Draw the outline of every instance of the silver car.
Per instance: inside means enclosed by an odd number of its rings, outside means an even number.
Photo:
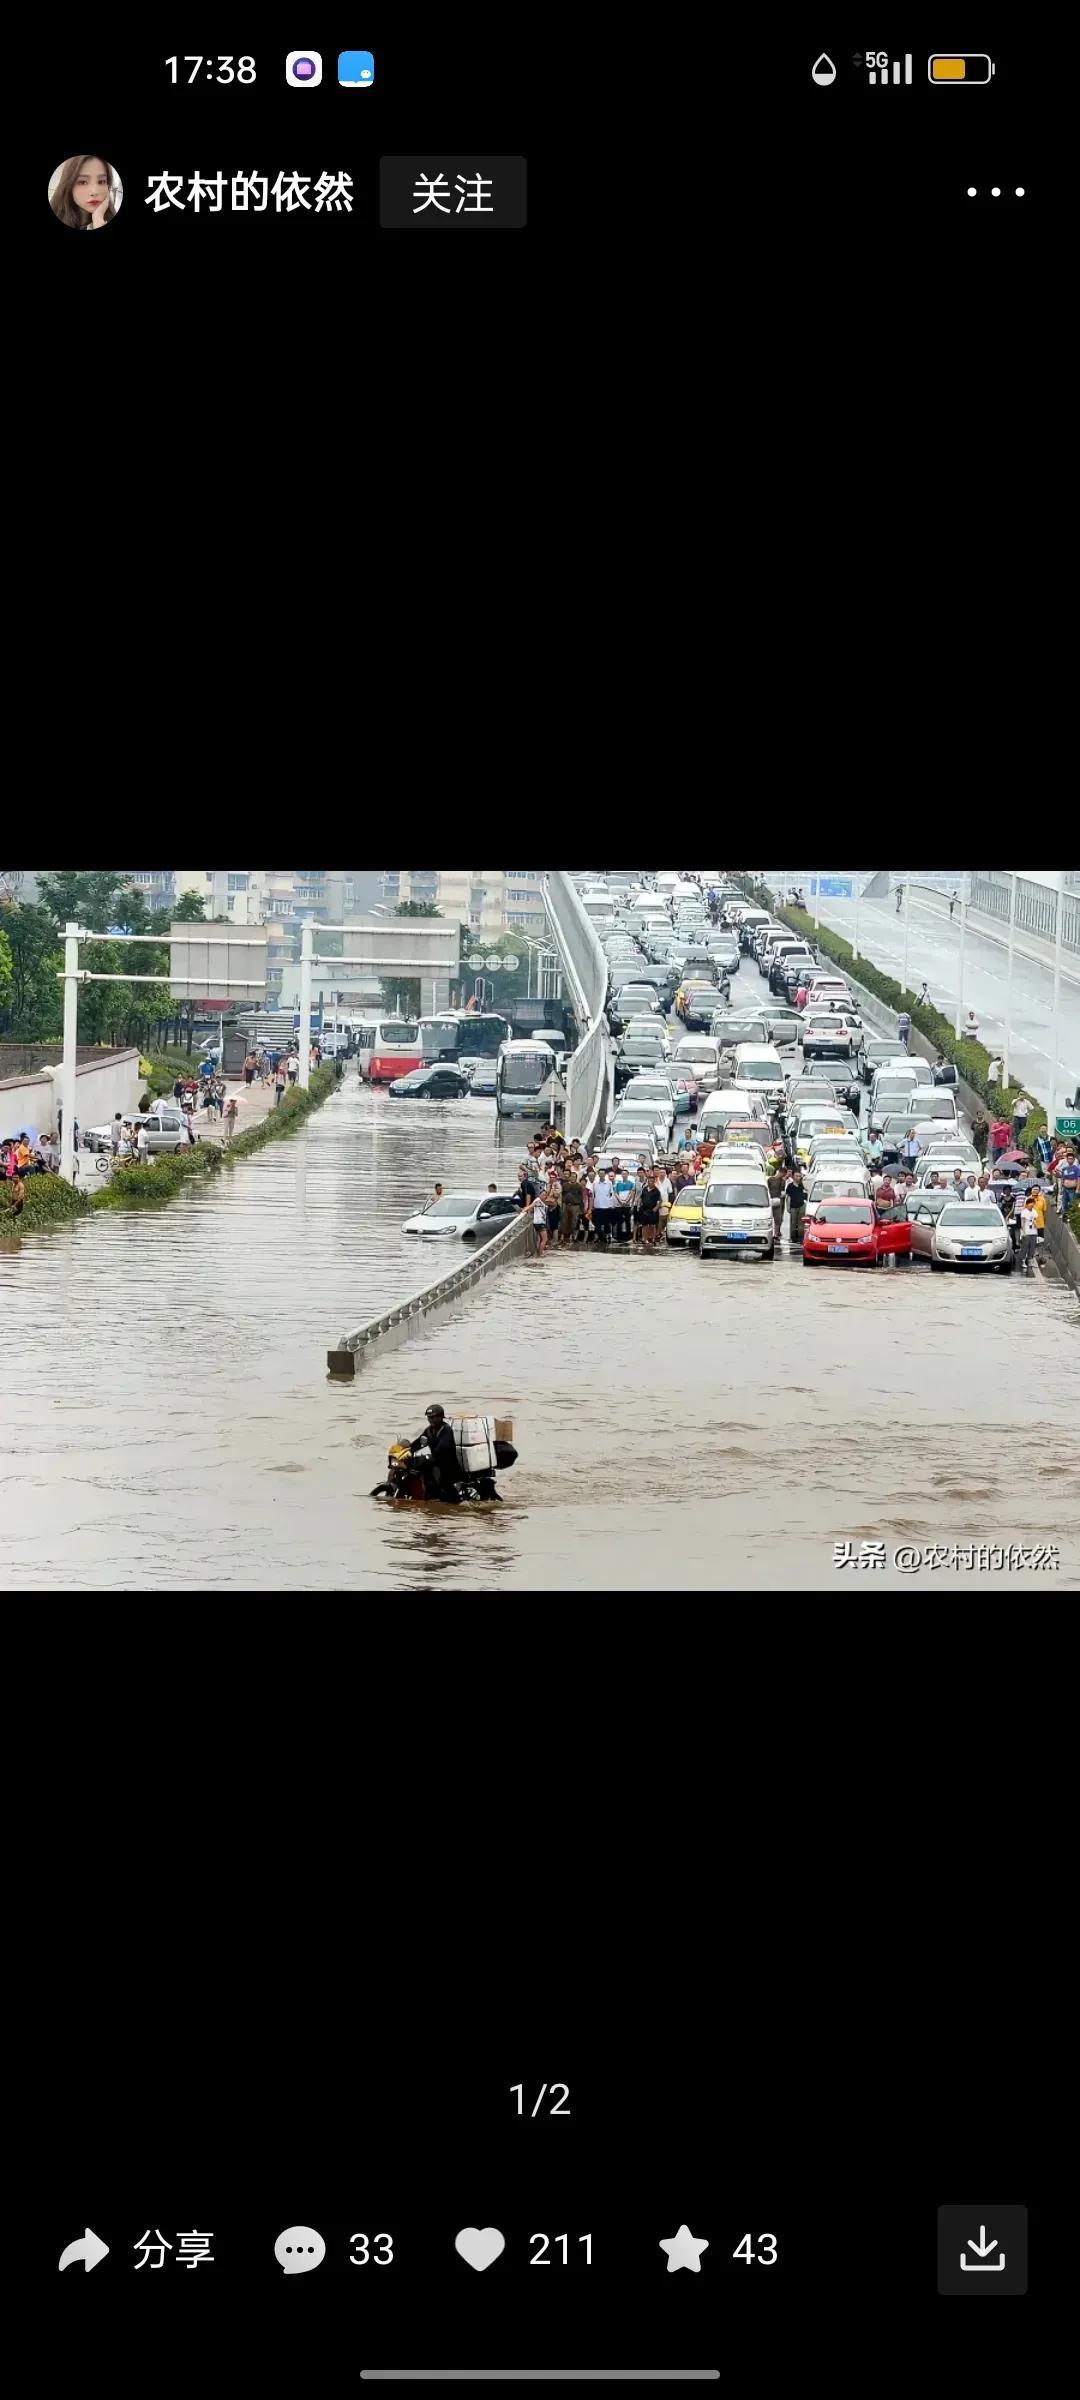
[[[935,1190],[909,1193],[905,1208],[905,1214],[911,1226],[912,1254],[930,1260],[933,1235],[941,1210],[952,1202],[952,1196],[947,1190]]]
[[[950,1197],[938,1215],[931,1239],[930,1260],[932,1270],[947,1266],[994,1268],[1003,1273],[1012,1272],[1014,1257],[1011,1233],[999,1207],[984,1201],[974,1205],[954,1200]]]

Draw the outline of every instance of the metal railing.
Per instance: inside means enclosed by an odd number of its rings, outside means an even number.
[[[341,1335],[337,1344],[327,1352],[327,1370],[333,1376],[350,1378],[381,1344],[383,1350],[419,1330],[434,1311],[461,1296],[515,1254],[527,1255],[536,1243],[529,1210],[521,1210],[512,1221],[479,1250],[469,1250],[462,1263],[446,1275],[357,1328]]]
[[[1056,941],[1056,924],[1059,895],[1048,886],[1017,877],[1016,930],[1027,930],[1049,942]],[[994,870],[974,873],[972,880],[972,906],[1008,926],[1010,912],[1011,876]],[[1067,892],[1063,895],[1062,948],[1080,952],[1080,899]]]
[[[548,871],[544,884],[545,906],[579,1026],[579,1041],[569,1060],[565,1125],[567,1139],[579,1138],[588,1148],[606,1131],[613,1105],[613,1060],[605,1010],[608,977],[607,962],[597,934],[583,908],[571,878],[565,871]]]

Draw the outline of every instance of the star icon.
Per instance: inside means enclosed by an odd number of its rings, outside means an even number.
[[[659,2246],[667,2253],[669,2274],[685,2266],[696,2273],[700,2273],[700,2255],[710,2245],[705,2238],[695,2238],[690,2232],[688,2225],[683,2223],[675,2236],[660,2240]]]

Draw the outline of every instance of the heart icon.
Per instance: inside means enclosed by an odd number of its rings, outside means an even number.
[[[463,2228],[455,2237],[455,2249],[479,2273],[495,2261],[505,2248],[505,2239],[497,2228],[491,2226],[481,2229],[470,2227]]]

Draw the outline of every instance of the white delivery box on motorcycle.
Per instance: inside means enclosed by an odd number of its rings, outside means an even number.
[[[493,1416],[471,1416],[450,1420],[459,1467],[463,1476],[473,1476],[497,1472],[497,1463],[495,1451],[496,1421]]]

